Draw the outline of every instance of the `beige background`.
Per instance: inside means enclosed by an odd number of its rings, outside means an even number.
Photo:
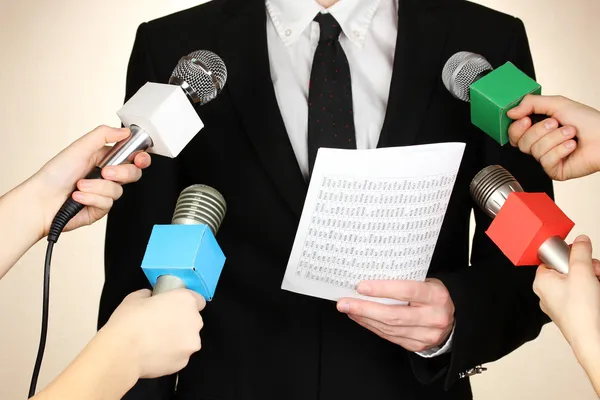
[[[138,23],[200,3],[192,0],[105,0],[100,2],[65,0],[0,0],[0,133],[0,192],[5,192],[34,172],[48,159],[79,136],[101,123],[117,126],[119,122],[115,113],[122,103],[126,66]],[[600,66],[598,49],[600,38],[600,2],[592,0],[478,0],[483,4],[520,17],[526,22],[539,80],[547,94],[560,93],[600,108],[600,94],[597,76]],[[97,305],[103,279],[102,262],[104,222],[63,236],[54,253],[51,298],[51,317],[46,353],[39,384],[42,388],[70,362],[95,332]],[[538,339],[498,362],[487,366],[490,370],[472,380],[477,400],[573,399],[588,400],[596,399],[587,380],[555,326],[549,324]],[[32,249],[0,283],[0,400],[25,399],[39,339],[43,252],[46,245],[42,242]],[[575,233],[587,233],[600,244],[600,212],[597,207],[597,195],[600,191],[600,175],[572,182],[556,184],[557,201],[576,223]]]

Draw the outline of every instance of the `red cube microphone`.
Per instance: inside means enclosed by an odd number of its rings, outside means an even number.
[[[538,265],[543,263],[562,273],[568,273],[569,267],[570,247],[564,240],[575,225],[546,193],[526,193],[515,178],[506,170],[497,164],[485,168],[478,173],[470,184],[470,194],[475,202],[493,221],[486,232],[488,236],[509,259],[516,266]]]

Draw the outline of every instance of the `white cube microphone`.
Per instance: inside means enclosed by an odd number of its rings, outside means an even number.
[[[133,161],[136,155],[143,151],[172,158],[178,156],[183,149],[204,126],[195,109],[195,105],[203,105],[214,99],[221,91],[226,83],[227,71],[224,62],[214,53],[204,50],[199,50],[181,58],[167,84],[148,82],[133,95],[117,113],[125,127],[129,127],[131,132],[130,136],[114,145],[97,167],[85,179],[102,179],[101,170],[107,166],[114,166]],[[49,241],[56,242],[65,226],[84,206],[70,197],[63,205],[55,217],[48,236]]]

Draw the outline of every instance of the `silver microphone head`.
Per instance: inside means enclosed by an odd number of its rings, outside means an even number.
[[[516,179],[505,169],[498,165],[491,165],[481,170],[472,180],[469,187],[471,196],[477,205],[489,216],[493,218],[497,215],[507,198],[511,192],[523,192],[523,189]]]
[[[188,187],[182,191],[177,201],[175,211],[172,220],[172,224],[205,224],[209,226],[215,236],[225,216],[227,210],[227,206],[224,197],[215,189],[209,186],[196,184]]]
[[[194,104],[198,103],[202,106],[214,99],[222,91],[227,79],[227,70],[225,64],[221,58],[212,52],[205,50],[197,50],[181,58],[168,83],[181,86]]]
[[[450,93],[458,99],[466,102],[470,102],[470,87],[474,82],[480,78],[482,74],[493,70],[492,66],[483,56],[469,52],[463,51],[455,54],[446,62],[442,72],[442,79],[445,86]]]

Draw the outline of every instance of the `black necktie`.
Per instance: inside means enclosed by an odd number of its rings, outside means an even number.
[[[310,174],[312,172],[318,149],[322,147],[352,149],[356,149],[350,70],[346,56],[339,42],[341,27],[332,15],[320,13],[314,20],[320,24],[320,35],[319,42],[314,55],[309,86],[308,154]]]

